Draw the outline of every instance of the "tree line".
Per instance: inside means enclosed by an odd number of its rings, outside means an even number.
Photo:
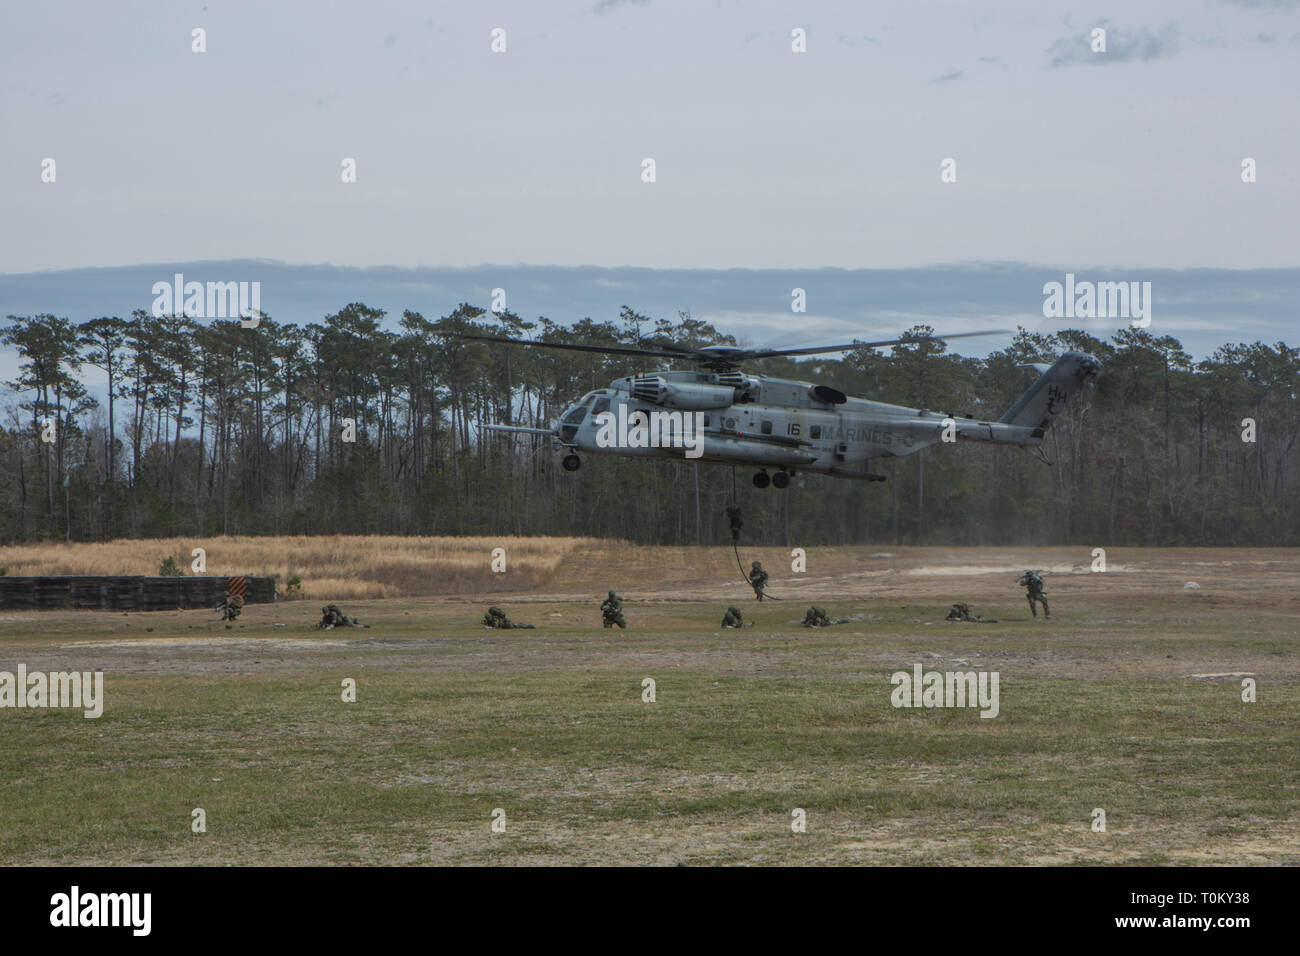
[[[757,544],[898,544],[1300,545],[1300,350],[1279,343],[1226,344],[1198,363],[1171,337],[1126,327],[1105,340],[1075,329],[1047,335],[1020,330],[1008,347],[982,358],[954,354],[923,325],[887,352],[861,348],[836,359],[765,359],[745,371],[830,384],[848,394],[980,418],[999,418],[1037,374],[1021,367],[1077,348],[1101,359],[1102,376],[1056,419],[1039,458],[1011,447],[943,444],[911,456],[873,462],[886,484],[807,476],[783,491],[753,489],[749,469],[587,456],[579,473],[563,472],[548,439],[495,436],[481,427],[492,422],[545,427],[584,392],[664,361],[491,345],[449,337],[459,331],[591,344],[735,344],[734,338],[687,314],[655,320],[624,306],[616,321],[580,320],[569,327],[464,305],[436,319],[405,310],[394,331],[384,327],[385,312],[355,302],[313,324],[197,320],[139,312],[76,323],[53,315],[9,316],[0,338],[21,360],[0,425],[0,541],[79,540],[230,533],[577,534],[665,544],[720,543],[728,539],[723,509],[735,493],[745,511],[745,541]],[[106,384],[95,397],[82,380],[88,368],[99,369]]]

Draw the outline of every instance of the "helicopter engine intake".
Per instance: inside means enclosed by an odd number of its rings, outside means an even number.
[[[712,384],[671,382],[658,375],[645,375],[634,378],[631,393],[634,398],[669,408],[694,411],[726,408],[733,404],[736,392],[732,387]]]
[[[809,397],[816,402],[827,405],[838,405],[846,403],[847,397],[843,392],[825,385],[815,384],[809,386],[808,391]]]

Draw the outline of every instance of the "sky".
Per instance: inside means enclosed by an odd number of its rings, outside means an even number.
[[[1290,325],[1300,259],[1300,0],[1205,0],[1096,4],[1027,0],[990,2],[762,2],[639,0],[450,3],[58,2],[5,5],[0,32],[0,315],[87,308],[76,319],[148,306],[148,288],[178,264],[203,263],[201,280],[260,280],[256,263],[372,270],[397,282],[403,269],[444,278],[385,288],[382,307],[445,314],[461,299],[402,300],[482,283],[484,265],[513,277],[551,266],[546,295],[516,279],[510,308],[567,322],[617,302],[671,316],[679,308],[755,339],[788,332],[791,275],[837,276],[842,281],[809,288],[808,334],[892,323],[941,312],[966,325],[1001,307],[1031,317],[1043,296],[1022,277],[1153,280],[1156,315],[1252,340]],[[306,272],[290,285],[263,284],[264,310],[286,320],[318,308]],[[112,280],[144,266],[146,284],[130,303],[118,301]],[[1202,294],[1180,314],[1161,289]],[[38,302],[26,293],[43,282],[59,291]],[[981,280],[1018,283],[983,297]],[[757,307],[752,287],[786,300]],[[1106,30],[1106,52],[1090,49],[1094,29]],[[366,296],[341,292],[326,311]],[[1253,159],[1256,182],[1242,182],[1244,159]],[[355,160],[356,182],[343,182],[344,160]],[[804,31],[807,52],[795,52],[792,31]],[[1225,302],[1225,314],[1206,314],[1205,302]],[[881,273],[900,277],[879,297]],[[975,281],[975,295],[946,287]]]
[[[262,311],[279,322],[315,323],[353,301],[387,311],[386,326],[396,328],[404,310],[418,311],[431,320],[449,314],[463,301],[488,309],[494,288],[505,290],[505,306],[531,322],[541,315],[563,324],[584,318],[616,322],[623,304],[653,318],[676,319],[679,310],[709,321],[747,346],[776,347],[888,339],[920,322],[947,333],[1024,328],[1039,332],[1078,327],[1104,339],[1130,322],[1113,318],[1046,318],[1044,284],[1066,281],[1061,267],[992,263],[870,270],[814,269],[721,270],[522,266],[363,268],[292,265],[262,260],[235,260],[0,275],[0,313],[22,315],[50,312],[82,321],[102,315],[129,317],[133,310],[151,308],[154,282],[173,284],[178,271],[186,281],[259,281]],[[1150,333],[1174,335],[1199,358],[1230,341],[1297,342],[1300,268],[1272,270],[1083,270],[1075,280],[1151,281]],[[985,355],[1008,344],[1008,334],[953,343],[964,354]],[[804,289],[807,312],[792,313],[793,289]]]

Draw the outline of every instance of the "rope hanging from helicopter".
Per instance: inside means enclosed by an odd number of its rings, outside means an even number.
[[[738,547],[738,539],[743,522],[740,510],[736,502],[735,467],[732,466],[732,504],[725,509],[729,521],[734,554],[738,568],[746,584],[752,588],[753,584],[749,577],[744,570],[743,563],[739,556]],[[766,586],[762,590],[762,596],[772,600],[781,601],[783,599],[767,592]]]

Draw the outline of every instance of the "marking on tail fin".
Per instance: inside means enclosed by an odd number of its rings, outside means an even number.
[[[1043,373],[1000,419],[1001,423],[1029,426],[1039,429],[1046,429],[1054,417],[1061,412],[1071,396],[1075,382],[1082,384],[1097,375],[1099,365],[1093,357],[1076,352],[1067,352],[1049,367],[1035,363],[1031,366]]]

